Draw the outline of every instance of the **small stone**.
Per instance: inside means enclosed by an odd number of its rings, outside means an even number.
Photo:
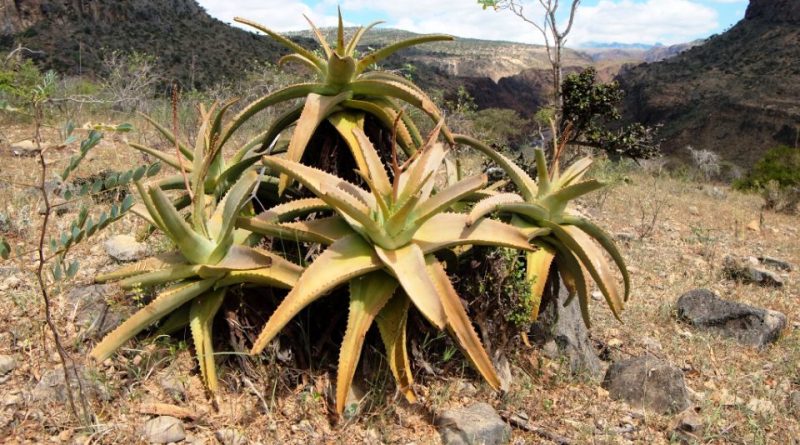
[[[475,395],[478,391],[477,387],[472,383],[468,381],[462,380],[458,380],[456,384],[456,392],[460,395],[467,396],[471,396]]]
[[[112,291],[112,287],[108,285],[92,285],[88,286],[79,286],[72,289],[64,300],[73,305],[70,309],[75,315],[75,323],[80,339],[103,336],[119,325],[122,321],[131,312],[130,308],[118,304],[112,305],[106,300]]]
[[[687,444],[699,443],[703,435],[704,425],[702,420],[693,410],[688,410],[678,417],[678,418],[674,428],[667,434],[668,439],[682,443]]]
[[[749,222],[746,228],[751,231],[757,232],[757,233],[761,231],[761,225],[759,221],[760,220],[751,220],[753,221]]]
[[[173,375],[169,374],[163,377],[158,381],[163,390],[176,402],[183,402],[186,398],[186,385]]]
[[[3,399],[2,404],[4,407],[13,406],[19,406],[23,404],[23,400],[21,396],[17,394],[12,394],[10,395],[9,395]]]
[[[483,403],[478,403],[462,409],[447,410],[438,417],[436,422],[444,444],[449,445],[499,445],[507,443],[511,435],[511,429],[490,405]]]
[[[800,391],[792,391],[789,396],[788,401],[788,406],[791,412],[796,416],[800,415]]]
[[[16,289],[20,287],[22,283],[21,279],[15,276],[10,276],[4,280],[0,286],[0,290],[4,291]]]
[[[24,140],[11,144],[10,148],[13,156],[22,157],[31,157],[39,155],[40,150],[37,144],[32,140]]]
[[[656,339],[652,337],[646,336],[641,338],[640,343],[646,350],[654,352],[660,351],[663,349],[661,343]]]
[[[557,343],[553,340],[552,340],[545,343],[542,347],[542,351],[545,356],[553,361],[559,357],[560,353]]]
[[[779,312],[721,299],[712,292],[706,289],[697,289],[689,292],[680,297],[677,302],[677,312],[680,319],[694,326],[714,330],[726,336],[734,338],[741,343],[757,347],[763,347],[770,343],[776,341],[786,324],[786,316]]]
[[[695,206],[690,206],[688,207],[688,211],[691,215],[695,216],[699,216],[700,214],[700,213],[699,209]]]
[[[591,296],[593,300],[598,301],[602,301],[603,299],[603,294],[599,291],[596,290],[596,291],[591,292]]]
[[[611,398],[625,400],[635,409],[647,409],[658,413],[680,412],[689,406],[688,393],[685,384],[683,374],[679,369],[664,361],[652,356],[646,355],[614,363],[609,367],[603,382],[603,387],[608,390]]]
[[[186,435],[184,427],[180,420],[171,416],[161,416],[148,420],[144,425],[142,435],[144,440],[150,443],[163,444],[182,441],[186,438]]]
[[[762,399],[752,398],[746,405],[749,410],[757,414],[763,415],[767,415],[772,414],[775,410],[773,403],[767,400]]]
[[[245,445],[249,443],[247,439],[241,434],[234,429],[229,428],[225,428],[215,432],[215,438],[223,445]]]
[[[16,368],[17,364],[15,360],[12,356],[8,355],[0,355],[0,376],[6,375]]]
[[[636,236],[633,234],[629,232],[621,232],[615,234],[615,238],[619,241],[624,242],[631,242],[635,240]]]
[[[760,263],[768,267],[770,267],[787,272],[791,272],[794,268],[792,264],[786,261],[779,259],[767,256],[759,256],[758,259]]]
[[[62,368],[59,366],[54,369],[47,370],[31,392],[31,397],[34,401],[47,402],[59,402],[63,403],[68,400],[67,387]],[[107,401],[111,398],[105,387],[99,382],[82,369],[78,368],[81,383],[84,395],[90,399],[98,399]],[[74,370],[70,370],[71,382],[74,387],[76,381],[76,374]]]
[[[607,343],[608,347],[615,348],[619,348],[623,345],[623,341],[617,338],[611,338]]]
[[[133,236],[127,235],[116,235],[107,239],[104,245],[107,253],[109,256],[118,261],[133,261],[141,259],[146,254],[146,245],[137,241]]]
[[[509,361],[503,354],[493,360],[493,363],[497,372],[497,375],[500,381],[500,389],[505,392],[510,390],[513,379],[512,373]]]

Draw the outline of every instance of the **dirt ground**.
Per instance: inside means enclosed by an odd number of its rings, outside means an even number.
[[[429,444],[442,443],[433,421],[441,411],[485,400],[502,413],[525,414],[539,432],[513,428],[512,444],[550,443],[541,432],[564,437],[576,444],[666,443],[678,417],[636,411],[623,402],[612,400],[596,379],[571,375],[566,364],[535,349],[520,348],[511,354],[513,386],[506,394],[492,392],[463,362],[441,375],[430,375],[415,362],[420,402],[412,407],[399,397],[385,365],[369,364],[376,371],[358,385],[366,391],[358,412],[341,421],[330,416],[331,367],[297,369],[285,364],[282,349],[260,360],[231,355],[221,364],[222,392],[213,400],[206,395],[185,340],[161,338],[136,340],[103,364],[92,364],[87,355],[96,338],[84,335],[74,289],[92,284],[94,273],[112,268],[115,262],[105,254],[102,241],[110,235],[142,232],[143,224],[130,215],[82,245],[72,254],[82,262],[76,278],[51,287],[54,315],[71,358],[82,367],[93,425],[87,429],[73,418],[57,382],[61,367],[44,322],[43,306],[32,268],[36,264],[29,248],[21,258],[0,263],[0,353],[14,357],[17,366],[0,380],[0,443],[140,443],[143,423],[159,413],[181,416],[189,443],[218,443],[214,433],[230,428],[252,443],[308,443]],[[800,346],[797,271],[779,273],[787,284],[780,289],[735,283],[722,276],[723,256],[773,256],[800,266],[799,217],[760,212],[761,199],[720,186],[706,185],[680,178],[631,170],[629,180],[583,202],[584,211],[612,234],[625,234],[620,245],[633,277],[633,295],[619,324],[601,301],[594,304],[592,337],[604,350],[606,360],[619,360],[649,351],[682,369],[695,411],[704,424],[697,443],[798,444],[800,407]],[[683,293],[696,288],[709,288],[723,298],[783,312],[790,321],[776,343],[760,351],[676,321],[674,303]],[[35,182],[38,166],[35,157],[17,157],[5,146],[0,152],[0,212],[8,216],[8,224],[0,229],[13,245],[32,244],[38,231],[40,197],[25,185]],[[124,170],[144,162],[118,138],[107,137],[75,176],[109,168]],[[139,297],[109,288],[104,291],[113,308],[130,307]],[[67,205],[68,211],[54,219],[54,228],[67,229],[78,209]],[[48,154],[55,170],[70,154],[70,147]],[[24,139],[26,127],[4,128],[7,140]],[[161,248],[158,236],[148,243],[153,252]],[[55,130],[47,130],[46,139],[56,140]],[[100,210],[104,204],[94,203],[91,211]],[[747,227],[760,221],[759,231]]]

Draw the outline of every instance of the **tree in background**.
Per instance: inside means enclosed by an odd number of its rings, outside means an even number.
[[[506,9],[510,11],[538,30],[544,38],[546,48],[552,71],[552,102],[554,109],[554,122],[560,122],[562,111],[562,51],[566,43],[566,39],[572,28],[580,0],[571,0],[568,15],[564,27],[560,31],[557,17],[560,5],[559,0],[544,0],[530,1],[533,7],[538,9],[536,3],[541,7],[543,17],[540,21],[534,18],[526,7],[526,2],[522,0],[477,0],[485,9],[490,7],[496,10]],[[558,140],[558,134],[554,134],[553,139]]]
[[[618,107],[625,95],[616,81],[608,83],[597,83],[596,70],[590,66],[582,72],[568,75],[565,79],[561,88],[562,104],[562,114],[559,123],[559,132],[567,143],[595,148],[604,151],[612,158],[629,157],[635,159],[644,159],[652,157],[658,153],[660,146],[656,127],[649,127],[636,123],[625,126],[619,124],[621,117]]]

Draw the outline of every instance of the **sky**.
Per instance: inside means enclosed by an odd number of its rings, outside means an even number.
[[[460,37],[535,43],[543,43],[541,36],[533,27],[509,11],[483,10],[476,0],[198,0],[212,16],[231,24],[234,16],[241,16],[258,22],[276,31],[288,31],[308,29],[303,13],[320,27],[336,25],[336,6],[341,7],[346,25],[352,26],[365,24],[377,20],[385,20],[383,27],[398,28],[420,33],[445,33]],[[568,38],[567,46],[577,47],[586,42],[663,44],[667,45],[686,42],[724,31],[743,17],[748,0],[583,0],[578,9],[573,29]],[[529,16],[541,19],[541,15],[535,7],[537,0],[521,0]],[[562,9],[567,9],[570,1],[562,0]]]

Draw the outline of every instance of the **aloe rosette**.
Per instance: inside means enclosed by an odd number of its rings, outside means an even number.
[[[236,218],[247,204],[258,181],[258,174],[249,171],[241,177],[217,204],[213,197],[202,194],[203,181],[199,181],[194,193],[195,209],[188,223],[158,186],[145,187],[140,183],[136,183],[147,211],[147,220],[170,238],[179,247],[177,251],[149,258],[95,278],[97,282],[116,281],[125,289],[146,288],[173,283],[148,304],[103,338],[90,353],[98,361],[104,360],[130,339],[151,325],[163,319],[162,331],[171,331],[189,324],[203,380],[211,392],[217,392],[218,386],[212,341],[212,322],[223,301],[229,286],[245,283],[289,289],[296,284],[302,268],[266,250],[248,246],[251,233],[234,227]]]
[[[561,173],[548,171],[544,152],[539,149],[535,150],[537,173],[536,181],[506,157],[473,138],[462,135],[454,135],[456,142],[477,149],[503,168],[520,193],[498,193],[477,203],[470,212],[469,221],[474,222],[493,212],[510,215],[510,224],[525,230],[538,228],[545,231],[532,242],[540,249],[527,253],[527,279],[531,285],[532,317],[537,317],[542,294],[554,260],[573,297],[577,294],[584,323],[590,327],[588,277],[594,280],[615,317],[619,318],[630,293],[630,277],[623,258],[610,236],[594,223],[570,210],[569,205],[572,200],[603,187],[602,183],[596,180],[581,180],[592,163],[591,158],[584,158],[577,161]],[[616,279],[604,253],[609,255],[621,273],[624,283],[624,296],[620,296]]]
[[[364,161],[347,125],[341,125],[342,115],[348,115],[346,121],[356,116],[372,115],[386,129],[397,128],[398,143],[410,155],[424,142],[415,124],[402,109],[402,104],[408,104],[422,110],[437,124],[441,119],[441,113],[431,99],[413,82],[391,73],[379,71],[368,72],[368,68],[404,48],[423,43],[454,39],[448,35],[427,35],[400,41],[357,58],[355,51],[365,32],[382,22],[376,22],[358,29],[349,42],[345,43],[343,22],[340,13],[335,47],[330,44],[309,19],[311,27],[320,42],[324,58],[260,24],[241,18],[234,18],[237,22],[250,26],[264,33],[294,52],[281,59],[279,63],[295,62],[311,70],[316,76],[316,81],[288,86],[256,100],[244,108],[221,134],[219,143],[225,143],[236,129],[253,116],[267,107],[294,99],[305,98],[270,125],[268,133],[275,134],[293,125],[294,129],[288,148],[287,159],[299,162],[314,132],[323,121],[328,120],[347,143],[360,170],[365,170]],[[279,193],[282,194],[290,182],[290,175],[283,174],[280,178]],[[445,128],[442,133],[452,142],[450,132]],[[273,141],[266,137],[262,144],[269,144]]]
[[[447,328],[477,369],[492,387],[499,388],[498,377],[442,265],[433,254],[440,250],[462,245],[490,245],[532,250],[529,241],[538,231],[524,231],[499,221],[484,219],[470,225],[468,215],[446,212],[453,204],[486,186],[486,177],[482,175],[468,178],[434,193],[434,174],[441,165],[447,150],[443,144],[434,142],[438,130],[421,149],[402,166],[393,161],[391,179],[372,144],[359,128],[354,127],[352,131],[364,160],[365,169],[358,172],[369,190],[365,190],[335,176],[290,160],[272,156],[264,157],[264,164],[274,171],[290,175],[317,197],[282,205],[251,218],[240,218],[239,225],[255,232],[296,240],[322,243],[329,246],[305,270],[294,287],[267,322],[252,348],[253,353],[258,354],[299,311],[331,290],[346,283],[350,286],[349,320],[340,354],[337,382],[336,410],[341,414],[356,367],[367,329],[375,321],[383,338],[393,375],[408,401],[415,400],[405,342],[406,320],[409,307],[412,303],[430,323],[439,329]],[[324,208],[331,209],[335,216],[310,221],[280,222],[295,215]]]

